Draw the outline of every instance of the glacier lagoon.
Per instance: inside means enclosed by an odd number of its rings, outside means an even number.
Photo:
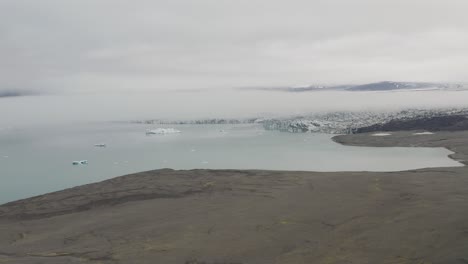
[[[117,176],[141,171],[165,168],[182,169],[206,168],[213,169],[259,169],[282,170],[335,171],[395,171],[428,167],[460,166],[461,164],[447,157],[451,152],[443,148],[384,148],[343,146],[332,141],[331,135],[307,133],[289,133],[264,130],[261,125],[254,124],[232,125],[178,125],[169,127],[182,131],[181,133],[156,135],[146,134],[147,129],[165,128],[169,126],[125,123],[84,123],[70,126],[3,127],[0,131],[0,203],[11,201],[79,185],[104,180]],[[87,160],[89,164],[79,165],[71,165],[76,160]],[[96,144],[106,144],[98,148]]]

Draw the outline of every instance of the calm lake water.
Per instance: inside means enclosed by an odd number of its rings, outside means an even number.
[[[460,166],[460,164],[448,158],[449,151],[442,148],[376,148],[343,146],[332,141],[330,135],[305,133],[301,134],[282,133],[275,131],[266,131],[259,125],[196,125],[162,126],[121,123],[90,123],[80,125],[25,128],[5,127],[0,128],[0,203],[28,197],[82,184],[94,182],[129,173],[162,168],[187,169],[199,168],[226,169],[310,170],[317,171],[393,171],[429,167]],[[145,135],[146,128],[175,127],[183,132],[179,134],[159,135]],[[89,160],[89,165],[71,165],[74,160]],[[95,147],[96,143],[104,143],[108,146],[104,148]]]

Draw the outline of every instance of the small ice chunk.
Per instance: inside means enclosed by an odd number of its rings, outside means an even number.
[[[392,134],[388,133],[376,133],[372,134],[372,136],[389,136]]]
[[[197,151],[194,149],[189,150],[192,152],[193,152]]]
[[[203,161],[200,163],[204,164],[208,164],[210,162],[206,161]]]
[[[433,132],[429,132],[425,131],[427,132],[421,132],[413,133],[413,135],[430,135],[435,134]]]
[[[148,135],[155,134],[170,134],[181,133],[181,131],[173,128],[158,128],[154,129],[150,129],[146,130],[146,134]]]
[[[81,160],[79,161],[73,161],[72,164],[75,165],[86,165],[88,164],[88,160]]]

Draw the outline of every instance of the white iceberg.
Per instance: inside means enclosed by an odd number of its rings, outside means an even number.
[[[392,134],[388,133],[376,133],[372,134],[372,136],[389,136]]]
[[[418,133],[413,133],[413,135],[431,135],[435,133],[432,132],[416,132]]]
[[[154,129],[150,129],[146,130],[146,134],[148,135],[153,134],[170,134],[181,133],[181,131],[173,128],[158,128]]]
[[[72,164],[75,165],[84,165],[88,164],[88,160],[81,160],[79,161],[73,161]]]

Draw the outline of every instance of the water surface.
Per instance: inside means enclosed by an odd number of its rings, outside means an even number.
[[[0,203],[28,197],[82,184],[94,182],[129,173],[162,168],[187,169],[199,168],[222,169],[259,169],[282,170],[337,171],[394,171],[428,167],[460,166],[460,164],[448,158],[449,151],[443,148],[381,148],[344,146],[331,141],[331,135],[306,133],[302,134],[295,134],[264,130],[260,125],[196,125],[162,126],[122,123],[85,123],[69,126],[1,127],[0,132]],[[179,134],[159,135],[145,135],[146,129],[158,127],[175,127],[183,132]],[[74,160],[89,160],[89,165],[71,165]],[[103,148],[95,147],[96,143],[106,143],[107,147]]]

